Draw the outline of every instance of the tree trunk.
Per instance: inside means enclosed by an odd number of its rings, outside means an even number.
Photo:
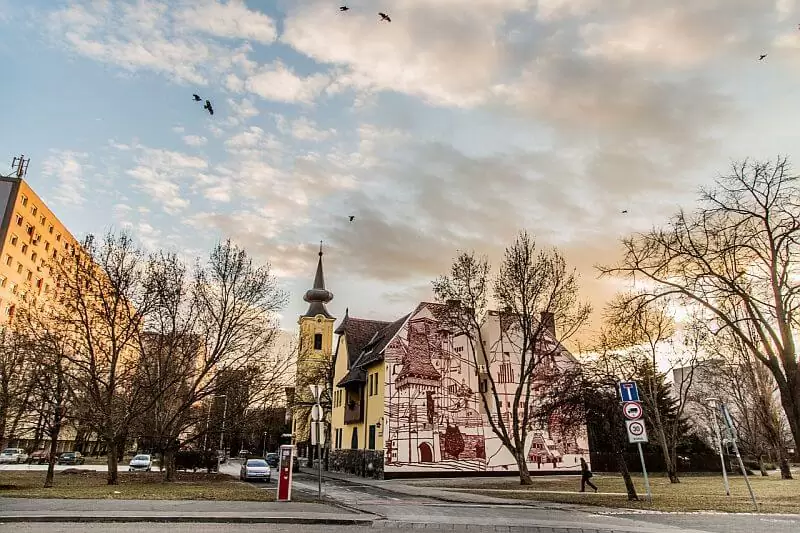
[[[791,473],[788,457],[786,450],[782,445],[778,450],[779,467],[781,474],[781,479],[789,480],[794,478]]]
[[[765,466],[764,461],[763,454],[759,454],[758,457],[758,462],[760,473],[762,477],[768,477],[768,473]]]
[[[622,450],[618,450],[616,453],[617,463],[618,469],[622,476],[625,484],[628,498],[628,501],[638,501],[639,499],[633,482]]]
[[[57,449],[61,428],[61,418],[57,414],[52,429],[49,433],[50,437],[50,448],[48,460],[48,468],[44,484],[44,488],[50,488],[53,486],[54,470],[56,459]]]
[[[518,450],[515,455],[515,456],[519,470],[520,485],[532,485],[532,478],[530,474],[528,469],[524,450]]]
[[[176,468],[175,466],[176,450],[171,446],[167,446],[162,455],[161,466],[165,473],[164,480],[166,482],[170,482],[174,481]]]
[[[669,446],[668,447],[666,436],[662,428],[657,431],[657,434],[665,465],[668,477],[671,483],[680,483],[677,471],[677,464],[673,460]]]
[[[119,485],[118,476],[118,456],[117,443],[116,439],[112,438],[107,441],[108,450],[107,455],[107,467],[108,465],[107,482],[108,485]]]
[[[779,387],[781,403],[788,421],[794,442],[796,446],[800,446],[800,372],[795,371],[786,376],[786,381],[784,385]],[[774,369],[770,369],[775,373]]]

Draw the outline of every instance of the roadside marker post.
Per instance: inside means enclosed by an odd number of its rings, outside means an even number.
[[[312,417],[312,425],[311,430],[313,439],[316,443],[318,464],[318,499],[322,501],[322,448],[320,427],[322,424],[323,413],[320,403],[321,396],[324,389],[323,385],[309,385],[314,401],[311,413]]]
[[[642,419],[644,412],[643,408],[641,404],[637,385],[635,381],[619,382],[619,390],[622,401],[622,408],[625,419],[627,433],[629,443],[633,443],[637,444],[639,454],[643,473],[646,491],[649,503],[652,504],[652,494],[647,471],[642,446],[642,442],[647,443],[648,440],[645,423]]]

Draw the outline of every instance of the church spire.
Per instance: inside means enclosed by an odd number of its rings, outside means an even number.
[[[308,317],[313,317],[321,314],[327,318],[333,318],[326,309],[325,304],[331,301],[334,297],[333,293],[325,288],[322,257],[323,257],[322,240],[320,243],[319,258],[314,281],[313,288],[309,290],[305,293],[304,300],[310,304],[308,310],[303,316]]]

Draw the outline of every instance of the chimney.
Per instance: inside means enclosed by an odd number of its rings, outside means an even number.
[[[556,333],[555,326],[555,320],[553,312],[540,312],[540,320],[543,325],[554,337]]]

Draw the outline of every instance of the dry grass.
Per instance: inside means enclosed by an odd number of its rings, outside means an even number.
[[[596,474],[592,481],[600,488],[600,493],[579,493],[580,478],[559,476],[534,478],[532,486],[522,488],[516,478],[484,480],[439,480],[426,484],[451,489],[466,490],[497,497],[635,509],[652,509],[666,511],[694,511],[753,512],[753,508],[744,479],[740,476],[730,476],[731,497],[725,497],[722,476],[694,475],[682,476],[680,484],[671,484],[667,478],[660,475],[650,478],[653,497],[653,505],[647,504],[643,476],[634,476],[634,482],[641,502],[628,502],[622,476]],[[800,480],[781,480],[777,473],[768,477],[754,476],[749,477],[761,511],[780,513],[800,513]]]
[[[48,489],[42,488],[46,472],[1,471],[0,476],[0,497],[90,499],[187,500],[275,501],[275,483],[267,484],[271,489],[262,490],[223,474],[189,473],[178,472],[176,482],[163,483],[161,473],[119,473],[119,485],[113,486],[106,485],[106,473],[102,472],[82,471],[76,474],[65,474],[61,471],[57,471],[54,478],[54,487]]]

